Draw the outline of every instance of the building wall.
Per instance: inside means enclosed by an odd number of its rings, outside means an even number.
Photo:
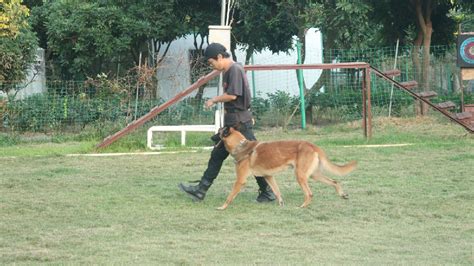
[[[23,84],[18,85],[20,89],[15,98],[16,100],[23,99],[34,94],[46,92],[46,85],[45,66],[44,49],[38,48],[36,52],[36,59],[29,69],[27,75]]]
[[[190,69],[189,50],[194,49],[192,34],[172,42],[167,55],[157,72],[158,82],[158,96],[166,100],[171,98],[181,91],[191,85]],[[258,96],[266,98],[269,93],[274,93],[278,90],[282,90],[287,92],[292,95],[299,95],[299,89],[295,70],[279,70],[277,71],[257,71],[252,75],[251,71],[247,72],[251,88]],[[253,54],[253,64],[297,64],[297,52],[295,48],[287,53],[280,53],[274,54],[268,50],[264,50],[258,53]],[[306,55],[305,64],[311,64],[322,63],[322,42],[320,32],[316,29],[309,29],[306,34]],[[321,70],[305,70],[303,73],[306,84],[313,84],[321,74]],[[217,94],[217,88],[214,86],[208,86],[204,92],[204,97],[211,97]],[[243,47],[236,48],[236,56],[238,61],[243,63],[246,55]]]

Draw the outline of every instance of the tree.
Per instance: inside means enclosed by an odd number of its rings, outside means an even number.
[[[8,36],[13,37],[17,36],[22,28],[28,27],[27,18],[29,15],[29,9],[25,6],[21,4],[22,0],[12,0],[6,1],[2,0],[0,3],[0,37]]]
[[[186,33],[192,34],[194,39],[194,46],[196,50],[202,50],[205,40],[209,33],[209,25],[220,25],[220,5],[221,1],[209,0],[177,0],[177,10],[179,18],[184,18],[184,24],[186,28]],[[202,40],[198,44],[198,39]]]
[[[51,1],[40,7],[34,8],[33,13],[37,22],[45,24],[47,37],[47,48],[49,57],[47,59],[51,66],[49,75],[54,78],[83,80],[89,76],[94,76],[102,72],[108,73],[119,61],[118,55],[128,52],[131,37],[122,33],[123,17],[119,9],[114,6],[102,6],[96,3],[76,1]]]
[[[421,87],[425,90],[430,90],[430,48],[433,43],[446,45],[454,42],[454,34],[457,30],[457,23],[454,17],[450,15],[451,12],[462,7],[469,9],[473,6],[469,1],[442,0],[369,0],[373,7],[373,18],[384,25],[384,40],[393,43],[394,39],[399,38],[404,42],[413,45],[412,58],[416,71],[419,75],[418,81]],[[428,106],[424,103],[421,109],[417,111],[421,114],[426,113]]]
[[[377,41],[375,32],[380,28],[377,25],[371,24],[369,18],[370,6],[360,1],[334,0],[317,0],[313,1],[308,1],[304,4],[299,3],[300,13],[301,18],[299,25],[301,35],[301,28],[305,29],[311,27],[316,27],[322,32],[324,51],[331,51],[336,48],[343,49],[359,49],[366,48]],[[330,71],[324,69],[319,79],[313,84],[309,86],[312,93],[317,93],[324,85],[327,91],[332,91],[329,77]],[[325,52],[323,55],[323,63],[331,63],[336,55]],[[358,58],[353,58],[353,60],[358,60]]]
[[[208,73],[209,71],[208,63],[201,60],[203,55],[203,46],[208,40],[207,38],[209,34],[209,25],[220,25],[220,8],[219,1],[211,0],[177,0],[177,13],[179,18],[184,18],[185,33],[192,34],[193,38],[194,52],[190,54],[190,63],[191,81],[195,81],[200,77]],[[204,92],[205,87],[200,87],[194,98],[196,103],[199,103],[195,106],[201,106],[201,102]]]
[[[235,50],[235,44],[241,44],[247,47],[247,50],[245,62],[248,63],[251,55],[255,52],[258,52],[266,48],[270,49],[273,53],[286,52],[292,48],[293,36],[297,35],[298,31],[298,25],[296,21],[296,9],[290,7],[293,1],[289,0],[278,1],[272,0],[253,1],[251,0],[241,0],[236,2],[235,14],[232,20],[232,24],[234,40],[232,43]]]
[[[142,1],[132,1],[112,0],[118,8],[122,11],[122,15],[125,23],[122,29],[127,35],[132,36],[132,41],[130,49],[136,64],[138,64],[139,53],[142,52],[149,58],[149,66],[161,62],[166,55],[171,43],[178,38],[186,34],[185,19],[179,10],[181,7],[178,0],[164,0],[156,1],[152,0]],[[147,47],[143,47],[145,43]],[[162,55],[159,57],[160,51]]]
[[[368,17],[370,6],[360,1],[334,0],[289,0],[277,1],[273,0],[259,1],[242,0],[237,1],[233,27],[233,35],[238,43],[247,46],[247,53],[246,64],[253,52],[268,48],[274,53],[287,51],[292,49],[294,35],[303,43],[302,55],[303,63],[305,59],[304,49],[305,35],[307,29],[313,27],[319,28],[323,36],[323,46],[326,51],[336,48],[346,48],[367,47],[368,43],[374,40],[373,35],[377,28],[371,25]],[[329,92],[332,84],[328,84],[330,71],[324,70],[317,82],[309,86],[313,92],[317,92],[324,84]],[[323,60],[328,64],[333,59],[325,56]],[[309,110],[313,103],[309,102]],[[311,119],[310,114],[306,117]]]
[[[128,1],[114,0],[110,1],[94,0],[83,1],[75,0],[67,1],[49,1],[40,6],[36,6],[33,11],[35,28],[41,30],[41,25],[45,25],[46,38],[47,42],[42,44],[46,46],[49,62],[53,62],[50,75],[63,79],[73,79],[82,80],[89,76],[95,76],[101,72],[115,74],[119,68],[124,71],[139,63],[139,54],[143,54],[142,58],[148,58],[148,65],[152,66],[166,55],[166,51],[171,42],[185,33],[184,19],[176,16],[177,0],[145,1]],[[159,60],[157,55],[164,50]]]
[[[2,3],[0,7],[2,12],[0,18],[0,90],[7,94],[7,97],[12,90],[18,90],[17,85],[23,82],[26,76],[28,68],[35,59],[37,43],[36,37],[30,28],[27,19],[28,19],[29,11],[26,7],[22,5],[20,0],[13,0],[8,3]]]

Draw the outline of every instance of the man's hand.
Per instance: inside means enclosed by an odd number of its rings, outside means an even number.
[[[216,96],[206,101],[204,105],[208,108],[212,107],[213,105],[219,102],[229,102],[237,99],[237,96],[235,95],[230,95],[226,93],[223,94],[218,96]]]
[[[213,106],[215,103],[212,99],[210,99],[205,102],[205,107],[209,108]]]

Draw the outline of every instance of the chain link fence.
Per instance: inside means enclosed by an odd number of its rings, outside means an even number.
[[[79,132],[86,129],[101,130],[108,128],[121,128],[146,113],[154,107],[164,103],[164,99],[157,98],[157,83],[170,84],[156,79],[155,70],[150,70],[148,78],[134,77],[134,71],[125,79],[108,80],[105,76],[83,81],[46,81],[46,92],[19,99],[11,99],[6,102],[6,97],[0,98],[0,126],[2,131],[11,132]],[[336,69],[334,70],[304,70],[306,107],[308,123],[313,124],[344,122],[362,119],[362,70],[350,69]],[[248,74],[253,94],[253,111],[260,126],[299,126],[300,119],[298,87],[295,71],[274,70]],[[419,85],[439,94],[433,102],[452,101],[459,108],[463,96],[465,103],[474,103],[471,84],[464,84],[464,94],[461,95],[462,84],[459,78],[459,70],[456,66],[455,47],[433,46],[431,50],[431,63],[429,84]],[[413,47],[400,47],[398,51],[392,47],[362,50],[333,50],[325,52],[324,58],[332,62],[366,62],[381,70],[400,69],[402,74],[396,78],[397,81],[421,80],[420,70],[413,62]],[[157,125],[200,124],[214,124],[214,112],[203,107],[205,99],[217,93],[215,79],[211,85],[178,103],[157,116],[149,123]],[[372,74],[371,79],[371,90],[372,112],[375,117],[394,116],[416,116],[415,103],[412,97],[385,81]],[[1,83],[3,90],[8,86],[14,91],[17,83]],[[261,86],[255,79],[264,83],[267,89],[259,90]]]

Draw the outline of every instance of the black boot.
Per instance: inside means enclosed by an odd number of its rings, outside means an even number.
[[[205,180],[200,180],[198,185],[185,185],[182,183],[179,184],[179,188],[189,196],[195,201],[201,201],[205,198],[205,194],[212,184],[212,183],[209,182]]]
[[[259,186],[259,193],[256,199],[257,202],[262,203],[267,202],[271,202],[275,200],[276,198],[273,192],[270,187],[267,183],[263,177],[255,177]]]

